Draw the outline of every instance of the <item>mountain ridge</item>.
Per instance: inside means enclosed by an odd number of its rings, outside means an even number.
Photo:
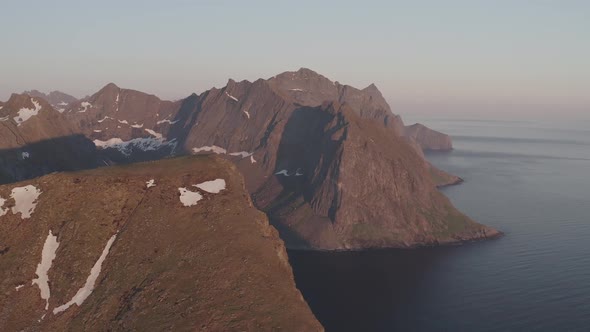
[[[0,301],[0,329],[5,330],[155,330],[183,329],[212,330],[275,330],[324,331],[296,288],[284,245],[264,214],[254,208],[244,187],[243,178],[232,163],[216,156],[191,156],[124,166],[106,167],[80,172],[56,173],[23,182],[0,186]],[[189,204],[182,200],[185,193],[194,202]]]
[[[185,154],[215,153],[233,161],[244,175],[247,188],[258,208],[265,210],[289,247],[306,247],[316,249],[358,249],[368,247],[406,247],[456,242],[498,236],[498,232],[474,222],[459,212],[437,191],[436,187],[460,182],[459,178],[437,169],[425,160],[422,152],[433,144],[429,129],[422,129],[419,135],[407,135],[408,130],[399,116],[394,114],[377,87],[372,84],[361,90],[335,82],[309,69],[303,68],[295,72],[285,72],[266,79],[236,81],[230,78],[226,86],[211,89],[176,102],[166,101],[139,91],[120,88],[111,82],[91,96],[71,104],[64,114],[77,130],[92,141],[107,163],[125,163]],[[360,204],[353,191],[364,192],[363,182],[386,199],[365,200]],[[383,169],[374,174],[376,166],[358,162],[370,160]],[[323,144],[310,150],[306,146],[318,145],[308,137],[314,137]],[[381,234],[398,234],[383,238]],[[411,198],[417,192],[420,199]]]

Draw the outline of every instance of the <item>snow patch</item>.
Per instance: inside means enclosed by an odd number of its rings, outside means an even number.
[[[248,152],[244,151],[228,153],[226,149],[214,145],[212,146],[206,146],[198,148],[193,148],[193,153],[196,154],[200,152],[213,152],[217,154],[227,154],[231,156],[238,156],[242,158],[250,157],[251,164],[252,163],[256,163],[256,161],[253,156],[253,152]]]
[[[63,113],[65,110],[65,108],[60,108],[56,110],[60,113]]]
[[[24,219],[30,218],[31,215],[34,211],[37,204],[37,200],[41,193],[39,189],[32,185],[28,185],[24,187],[17,187],[12,189],[11,196],[15,201],[15,206],[12,207],[12,213],[14,214],[21,213],[21,218]]]
[[[150,180],[146,182],[146,184],[147,188],[154,187],[156,186],[155,181],[154,179],[150,179]]]
[[[129,124],[127,120],[118,120],[119,123],[124,124]]]
[[[17,291],[18,291],[26,285],[22,284],[15,287],[16,292]]]
[[[244,158],[248,157],[252,155],[252,153],[243,151],[239,152],[229,153],[229,155],[234,156],[242,156],[240,157]]]
[[[8,213],[9,209],[7,208],[3,209],[2,207],[3,207],[6,201],[4,198],[0,197],[0,216],[3,216]]]
[[[285,169],[282,170],[274,174],[277,175],[283,175],[287,177],[291,176],[289,175],[287,170]]]
[[[214,145],[212,146],[206,146],[198,148],[193,148],[193,153],[197,153],[205,151],[206,152],[213,152],[217,154],[226,154],[227,152],[226,150],[220,147]]]
[[[94,145],[99,148],[106,149],[104,148],[114,147],[117,145],[122,144],[124,143],[122,139],[118,138],[112,138],[106,141],[96,140],[93,141]]]
[[[235,97],[226,92],[224,93],[231,99],[237,102],[240,101]]]
[[[0,118],[0,122],[1,120],[3,122],[8,120],[9,118],[9,116],[4,117]]]
[[[66,106],[69,104],[63,101],[57,104],[57,105],[62,106]]]
[[[154,130],[149,129],[145,128],[147,129],[143,129],[151,135],[157,138],[158,139],[162,139],[163,137],[163,135],[154,131]]]
[[[57,241],[57,237],[52,234],[51,229],[45,241],[42,251],[42,256],[41,261],[38,265],[36,270],[37,278],[32,280],[32,285],[36,284],[39,286],[41,299],[42,297],[46,302],[45,310],[47,310],[49,306],[50,291],[49,284],[48,272],[52,265],[52,263],[56,256],[56,251],[59,246],[59,242]]]
[[[248,119],[250,119],[250,113],[249,112],[244,110],[243,112],[245,113]]]
[[[84,301],[90,296],[94,289],[97,280],[102,268],[102,265],[108,254],[112,245],[116,238],[117,234],[114,234],[108,241],[101,255],[92,268],[84,286],[78,290],[78,291],[70,301],[65,304],[54,309],[53,312],[55,314],[66,310],[74,304],[81,306]]]
[[[214,179],[216,180],[208,181],[204,182],[193,186],[203,190],[210,193],[216,194],[220,192],[221,191],[226,189],[226,183],[224,179]]]
[[[294,89],[289,89],[289,91],[295,91],[302,92],[305,90],[298,88],[292,88]]]
[[[81,108],[79,108],[78,112],[81,113],[87,112],[88,108],[92,107],[92,104],[88,102],[82,102],[81,104]]]
[[[161,138],[136,138],[129,141],[123,141],[119,138],[112,138],[106,141],[96,140],[93,141],[95,145],[99,148],[103,149],[110,148],[114,148],[120,151],[124,156],[130,156],[133,151],[133,147],[143,151],[155,151],[161,148],[166,147],[170,147],[175,150],[177,144],[176,140],[166,141]]]
[[[168,124],[172,125],[178,122],[180,120],[172,121],[171,121],[167,119],[163,120],[161,120],[156,122],[156,124],[168,123]]]
[[[103,119],[99,120],[98,119],[98,123],[102,123],[104,121],[108,119],[114,120],[114,118],[107,116],[106,115]]]
[[[142,128],[143,126],[143,124],[139,124],[135,123],[134,124],[130,126],[133,128]]]
[[[41,110],[41,106],[35,99],[31,98],[31,102],[33,103],[34,107],[35,108],[21,108],[18,113],[18,114],[14,119],[14,120],[17,124],[19,126],[24,122],[31,118],[32,116],[36,116],[39,112]]]
[[[120,94],[119,92],[116,97],[116,101],[114,102],[118,103],[119,102]]]
[[[275,173],[275,175],[282,175],[287,177],[292,176],[300,176],[305,175],[301,172],[301,168],[296,168],[298,169],[294,172],[296,173],[289,174],[288,171],[289,170],[284,169],[280,171]]]
[[[189,207],[197,204],[197,202],[203,198],[201,194],[198,192],[193,192],[187,189],[187,188],[181,187],[183,188],[178,188],[180,193],[180,201],[184,206]]]
[[[21,156],[23,160],[26,159],[30,158],[30,153],[28,152],[23,152],[22,151]]]

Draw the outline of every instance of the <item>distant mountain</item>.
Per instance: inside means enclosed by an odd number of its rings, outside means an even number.
[[[264,214],[253,208],[241,176],[230,162],[220,158],[199,156],[179,158],[134,165],[130,167],[111,167],[82,172],[52,174],[24,182],[0,186],[0,304],[0,331],[34,330],[39,331],[128,330],[270,331],[275,330],[300,331],[323,331],[296,287],[284,245]]]
[[[34,97],[41,98],[45,100],[54,108],[58,111],[62,112],[66,109],[67,105],[77,100],[77,98],[62,92],[58,91],[53,91],[48,94],[46,94],[37,90],[29,90],[22,93]]]
[[[431,129],[421,124],[418,123],[413,125],[405,127],[404,134],[409,140],[414,141],[424,150],[448,151],[453,149],[451,138],[447,135]]]
[[[0,183],[13,182],[43,175],[54,171],[75,170],[97,167],[106,163],[90,140],[81,134],[79,127],[55,110],[43,99],[23,94],[13,94],[10,98],[0,109]]]
[[[63,114],[72,132],[80,133],[93,142],[100,157],[106,163],[126,163],[185,154],[217,153],[233,161],[246,178],[246,186],[256,206],[265,211],[290,248],[353,249],[375,247],[406,247],[457,242],[496,236],[499,232],[474,222],[455,209],[435,187],[460,182],[459,178],[437,169],[424,159],[422,149],[451,145],[445,136],[421,127],[405,127],[400,117],[394,114],[376,86],[371,85],[361,90],[335,82],[311,70],[303,68],[253,82],[229,80],[226,86],[212,89],[175,102],[161,100],[155,96],[132,90],[122,89],[111,83],[90,97],[70,104]]]

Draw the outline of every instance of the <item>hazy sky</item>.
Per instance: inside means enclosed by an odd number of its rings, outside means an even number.
[[[35,88],[46,91],[57,89],[79,96],[93,93],[108,82],[156,94],[164,98],[181,98],[193,92],[201,92],[213,86],[222,87],[228,78],[253,80],[260,77],[266,78],[283,71],[308,67],[334,80],[360,87],[376,83],[397,113],[419,112],[432,113],[503,114],[590,113],[590,1],[497,0],[439,1],[278,1],[106,1],[2,1],[0,25],[0,100],[6,100],[11,93]]]

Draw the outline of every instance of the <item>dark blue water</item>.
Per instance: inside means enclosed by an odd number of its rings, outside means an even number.
[[[506,232],[504,238],[452,247],[343,253],[289,252],[297,284],[317,317],[329,331],[590,331],[590,122],[556,123],[533,121],[422,120],[424,124],[453,135],[455,148],[454,152],[429,154],[428,159],[438,167],[465,178],[465,183],[442,190],[458,208],[476,220]]]

